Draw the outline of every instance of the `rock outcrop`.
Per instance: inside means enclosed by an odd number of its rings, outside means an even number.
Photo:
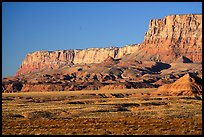
[[[115,58],[119,49],[119,48],[112,47],[110,48],[89,48],[84,50],[78,51],[76,52],[75,57],[73,62],[75,63],[73,64],[89,63],[99,63],[106,59],[109,56]]]
[[[160,61],[166,63],[171,63],[183,56],[184,56],[193,62],[202,62],[202,14],[187,14],[183,15],[173,15],[167,16],[163,19],[154,19],[150,21],[149,28],[145,35],[144,43],[129,45],[120,48],[116,47],[106,48],[90,48],[82,50],[70,50],[46,51],[39,51],[27,54],[23,62],[17,72],[16,76],[45,69],[53,69],[69,65],[77,64],[96,63],[100,63],[104,61],[107,57],[120,58],[127,58],[127,62],[131,57],[138,61]]]
[[[195,95],[202,95],[202,79],[201,79],[195,75],[194,75],[190,73],[189,73],[185,75],[171,84],[166,84],[162,86],[159,87],[157,91],[157,94],[170,95],[190,95],[188,96]]]
[[[82,50],[67,50],[47,51],[38,51],[31,53],[27,54],[16,74],[17,76],[19,75],[37,71],[45,69],[54,69],[58,68],[62,66],[76,64],[96,63],[100,63],[109,57],[118,58],[120,58],[125,55],[133,53],[138,49],[138,45],[127,45],[127,46],[120,48],[116,47],[106,48],[90,48]]]
[[[137,55],[141,57],[141,56],[147,60],[152,60],[166,62],[171,62],[175,60],[177,58],[181,56],[184,56],[188,58],[194,62],[202,62],[202,14],[186,14],[184,15],[173,15],[167,16],[163,19],[155,19],[150,21],[149,28],[145,35],[145,38],[143,43],[139,47],[139,51],[142,51],[137,54]]]
[[[53,68],[57,68],[61,66],[70,64],[73,62],[75,53],[74,50],[60,50],[58,51],[39,51],[27,54],[25,58],[17,72],[16,75],[19,75],[32,72],[37,71],[44,69]]]

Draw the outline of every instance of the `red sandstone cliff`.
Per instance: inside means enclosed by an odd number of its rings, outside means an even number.
[[[179,57],[184,56],[188,58],[194,62],[202,62],[202,15],[200,14],[188,14],[184,15],[173,15],[167,16],[163,19],[155,19],[150,21],[149,28],[145,35],[145,37],[144,41],[139,48],[139,50],[143,53],[140,53],[140,56],[145,54],[144,58],[146,59],[159,60],[165,62],[171,62],[175,60],[175,59]]]
[[[99,63],[106,59],[106,58],[110,56],[114,58],[120,58],[125,55],[128,54],[133,53],[137,51],[138,47],[137,45],[129,45],[131,46],[127,46],[120,48],[115,47],[107,48],[90,48],[82,50],[61,50],[49,52],[50,51],[39,51],[27,54],[23,62],[15,75],[19,75],[36,71],[44,69],[53,68],[58,68],[65,65],[79,64],[86,63]]]
[[[106,59],[107,57],[120,58],[128,54],[132,54],[138,60],[147,60],[160,61],[170,63],[174,61],[179,57],[184,56],[194,62],[202,62],[202,15],[196,14],[188,14],[184,15],[173,15],[167,16],[163,19],[154,19],[150,21],[149,28],[145,36],[144,42],[140,45],[132,45],[120,48],[92,48],[81,50],[62,50],[49,52],[47,51],[39,51],[32,53],[27,54],[25,59],[18,70],[16,74],[17,75],[23,74],[49,68],[57,68],[64,65],[87,63],[99,63]]]
[[[36,71],[43,69],[52,68],[57,68],[61,66],[70,64],[72,63],[74,58],[74,54],[75,54],[73,50],[60,50],[58,51],[51,51],[53,52],[45,51],[39,51],[27,54],[25,58],[17,72],[16,75],[19,75]]]

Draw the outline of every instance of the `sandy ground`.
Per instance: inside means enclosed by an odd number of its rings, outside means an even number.
[[[109,134],[118,135],[144,135],[148,134],[153,135],[202,135],[202,100],[197,100],[192,96],[179,96],[175,97],[171,96],[155,96],[151,95],[156,89],[137,89],[115,90],[70,91],[58,92],[37,92],[15,93],[2,93],[2,135],[17,135],[21,134],[26,135],[74,135],[111,135]]]

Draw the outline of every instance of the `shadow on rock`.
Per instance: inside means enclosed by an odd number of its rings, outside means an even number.
[[[156,64],[151,68],[150,69],[151,71],[156,72],[161,72],[159,71],[166,69],[168,69],[172,66],[169,64],[160,62],[156,62]]]

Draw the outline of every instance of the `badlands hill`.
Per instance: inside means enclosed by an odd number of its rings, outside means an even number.
[[[2,84],[4,92],[31,91],[52,91],[57,90],[61,91],[68,90],[97,89],[111,89],[151,87],[157,87],[164,84],[172,83],[184,75],[190,72],[202,78],[202,14],[186,14],[184,15],[170,15],[163,18],[165,19],[154,19],[150,21],[148,30],[145,35],[144,41],[140,44],[133,44],[120,48],[116,47],[106,48],[89,48],[81,50],[76,49],[72,50],[44,51],[38,51],[27,54],[25,58],[17,72],[15,77],[9,78],[4,78]]]
[[[197,76],[190,73],[189,73],[185,75],[184,76],[177,80],[173,83],[169,84],[165,84],[165,85],[159,87],[157,91],[157,94],[175,95],[202,95],[202,79],[198,77]]]

